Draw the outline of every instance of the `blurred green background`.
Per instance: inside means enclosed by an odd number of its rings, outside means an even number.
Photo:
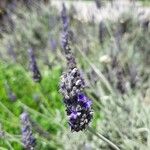
[[[34,135],[37,139],[36,150],[100,150],[112,150],[112,148],[104,141],[99,138],[98,134],[101,134],[118,146],[122,150],[150,150],[150,53],[150,14],[144,12],[150,4],[149,0],[144,0],[140,4],[142,11],[138,12],[138,6],[134,6],[134,9],[128,9],[120,13],[118,18],[113,20],[109,17],[98,22],[94,17],[86,22],[78,17],[80,13],[76,7],[76,2],[67,9],[70,22],[70,28],[69,33],[72,50],[77,62],[78,67],[80,68],[86,81],[87,87],[86,92],[93,102],[94,117],[90,125],[94,132],[87,130],[77,133],[72,133],[69,128],[62,95],[59,92],[60,75],[66,70],[66,63],[64,54],[60,44],[62,28],[60,13],[62,2],[58,0],[60,7],[52,5],[53,1],[44,0],[36,2],[33,0],[16,1],[11,0],[9,1],[0,1],[0,150],[19,150],[23,149],[21,138],[21,130],[20,115],[24,110],[29,113]],[[29,67],[28,48],[33,47],[35,54],[37,63],[43,79],[40,83],[35,83],[32,79]],[[109,1],[103,1],[99,13],[108,5]],[[95,1],[90,2],[96,7]],[[115,9],[114,4],[110,8]],[[66,5],[69,2],[65,1]],[[139,4],[139,1],[134,2]],[[130,7],[132,8],[132,1]]]

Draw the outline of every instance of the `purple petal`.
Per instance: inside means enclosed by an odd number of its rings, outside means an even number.
[[[76,119],[78,115],[77,112],[76,113],[75,111],[71,113],[70,116],[71,119]]]
[[[84,106],[86,109],[90,108],[92,104],[92,101],[87,101]]]

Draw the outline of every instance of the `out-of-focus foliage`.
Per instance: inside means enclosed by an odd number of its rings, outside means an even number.
[[[53,149],[76,150],[81,149],[85,150],[90,149],[94,150],[101,149],[107,150],[112,149],[109,145],[88,131],[77,133],[71,133],[67,124],[67,120],[61,95],[59,93],[59,84],[60,76],[64,69],[66,64],[61,47],[60,40],[62,30],[59,12],[46,1],[46,4],[41,2],[27,5],[21,2],[13,7],[11,12],[9,6],[3,18],[0,35],[0,128],[0,148],[11,149],[17,150],[22,149],[21,137],[20,120],[19,116],[23,110],[27,111],[30,115],[31,121],[33,128],[33,133],[37,139],[37,144],[36,149],[42,149],[46,150]],[[70,28],[69,33],[72,50],[77,60],[77,64],[81,69],[81,71],[86,80],[88,88],[86,92],[93,102],[94,118],[91,124],[96,133],[100,133],[117,145],[122,150],[134,150],[132,149],[146,150],[150,149],[150,119],[149,115],[150,111],[150,49],[150,30],[146,23],[147,20],[140,20],[138,16],[129,11],[120,15],[118,21],[113,22],[110,20],[103,20],[105,27],[104,40],[97,39],[100,37],[99,22],[82,22],[75,17],[75,5],[70,11]],[[33,47],[38,66],[42,75],[42,81],[39,83],[33,83],[29,69],[28,48]],[[74,7],[74,13],[72,11]]]

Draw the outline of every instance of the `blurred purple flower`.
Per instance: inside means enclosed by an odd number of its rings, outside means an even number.
[[[17,96],[16,95],[12,90],[6,80],[5,84],[5,88],[9,99],[10,100],[13,102],[15,102],[17,100]]]
[[[50,46],[52,51],[55,51],[57,47],[57,41],[54,39],[50,39]]]
[[[15,102],[17,98],[15,93],[11,91],[8,93],[8,95],[9,99],[14,102],[14,100]]]
[[[95,0],[96,5],[99,10],[102,6],[102,0]]]
[[[15,0],[11,1],[9,4],[8,2],[8,6],[7,6],[9,11],[13,11],[12,12],[16,9],[17,5],[17,0]]]
[[[68,29],[69,25],[69,19],[67,15],[67,10],[65,5],[63,2],[62,6],[61,17],[63,25],[63,30],[65,33]]]
[[[100,44],[103,44],[106,37],[106,35],[107,31],[106,26],[103,20],[101,22],[100,20],[99,29],[99,40]]]
[[[129,79],[131,88],[135,88],[136,87],[139,80],[138,72],[137,71],[137,67],[133,64],[129,66]]]
[[[7,44],[7,49],[8,55],[12,56],[15,62],[16,60],[16,54],[14,50],[14,46],[9,40],[8,46]]]
[[[32,77],[35,82],[40,82],[42,78],[41,75],[41,74],[38,68],[35,57],[33,51],[33,49],[31,48],[28,50],[29,54],[29,64],[30,62],[29,66],[32,73]]]
[[[33,150],[36,144],[36,140],[32,134],[32,130],[29,118],[28,113],[24,112],[20,115],[21,123],[22,138],[22,140],[23,144],[25,148],[25,149],[29,150]]]
[[[116,73],[117,79],[116,87],[121,94],[125,94],[126,92],[126,86],[124,78],[124,74],[123,69],[119,68]]]

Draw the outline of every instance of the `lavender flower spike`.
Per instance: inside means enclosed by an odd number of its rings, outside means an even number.
[[[28,150],[34,150],[34,148],[36,144],[36,139],[33,137],[32,132],[31,125],[30,123],[28,114],[25,112],[23,112],[20,116],[22,128],[22,141],[25,149]]]
[[[62,7],[61,15],[63,26],[63,31],[67,32],[66,31],[68,30],[69,24],[69,19],[67,15],[67,10],[65,5],[63,2]]]
[[[69,69],[66,73],[62,75],[61,80],[60,91],[64,97],[64,101],[66,108],[67,114],[69,117],[69,124],[71,128],[72,132],[73,131],[79,132],[78,131],[86,129],[86,128],[90,122],[93,116],[93,112],[91,106],[92,102],[89,99],[85,94],[84,92],[85,84],[83,79],[78,69],[76,68],[72,68],[74,69]]]
[[[62,43],[63,49],[64,49],[67,62],[67,66],[68,68],[66,72],[61,76],[60,91],[62,94],[64,98],[64,102],[66,107],[67,114],[69,117],[69,124],[71,128],[72,131],[76,131],[77,132],[86,129],[86,128],[89,124],[93,116],[93,114],[91,106],[92,103],[85,94],[84,92],[85,84],[84,80],[81,75],[81,74],[76,65],[76,62],[71,50],[69,43],[68,32],[68,22],[64,22],[67,20],[66,11],[64,4],[63,5],[63,9],[61,13],[63,25],[63,30]]]
[[[62,40],[62,47],[65,53],[65,54],[69,68],[73,68],[77,65],[76,64],[74,57],[72,57],[71,49],[69,43],[69,36],[68,32],[69,24],[66,8],[64,3],[63,2],[62,8],[61,15],[63,27]]]
[[[31,48],[28,50],[29,54],[29,62],[30,60],[29,64],[30,62],[29,66],[32,73],[32,77],[35,82],[40,82],[42,78],[41,75],[41,74],[38,68],[35,57],[33,51],[33,49]]]

